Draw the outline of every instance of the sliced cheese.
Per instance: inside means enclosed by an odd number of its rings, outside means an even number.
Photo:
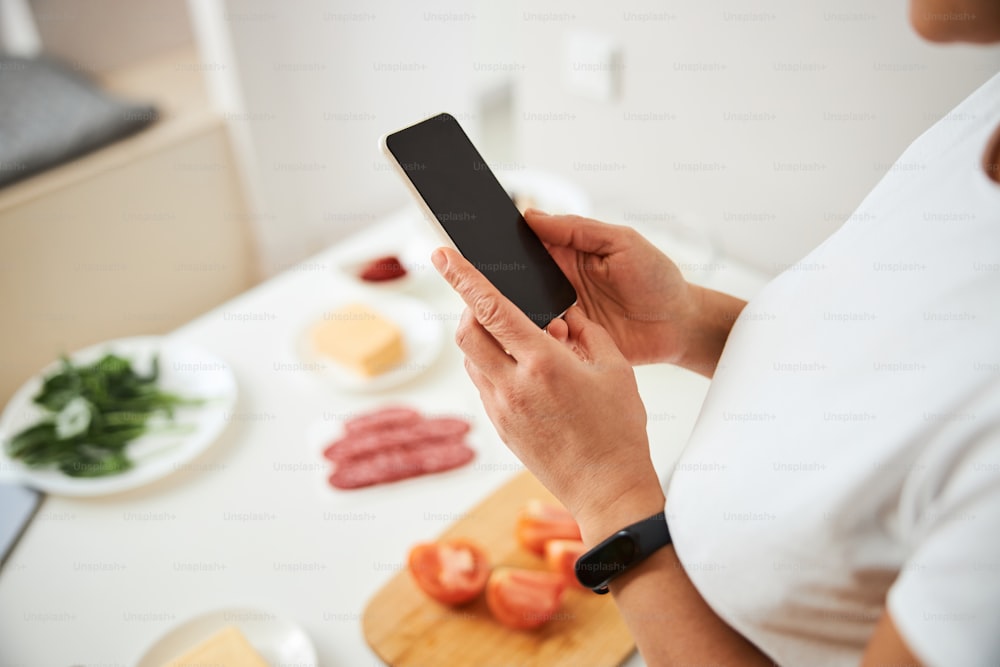
[[[234,626],[227,626],[185,654],[168,663],[164,667],[205,667],[209,665],[216,667],[268,667],[268,663],[256,652],[239,629]]]
[[[363,304],[351,304],[338,310],[327,313],[321,322],[317,323],[311,331],[312,342],[316,352],[365,377],[370,377],[386,372],[401,362],[405,355],[402,333],[397,326]]]

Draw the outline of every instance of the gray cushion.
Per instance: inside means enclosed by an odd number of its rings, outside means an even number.
[[[28,58],[0,55],[0,186],[8,184],[96,149],[146,127],[156,119],[157,113],[153,106],[124,101],[105,93],[79,72],[50,58]]]

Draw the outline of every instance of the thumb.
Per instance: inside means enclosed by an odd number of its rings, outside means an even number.
[[[525,220],[538,237],[548,246],[568,247],[581,252],[603,255],[611,252],[618,243],[624,228],[575,215],[551,215],[535,209],[527,209],[524,214]]]
[[[563,318],[567,326],[569,344],[576,349],[577,353],[588,361],[594,361],[602,358],[609,354],[622,355],[611,336],[602,326],[586,317],[582,309],[578,306],[573,306],[564,314]]]

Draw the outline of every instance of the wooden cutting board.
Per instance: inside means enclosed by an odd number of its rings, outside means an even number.
[[[422,593],[405,570],[395,576],[369,602],[361,621],[366,640],[380,658],[393,667],[454,667],[527,666],[608,667],[619,665],[634,651],[634,642],[610,595],[598,596],[591,592],[574,589],[567,590],[562,607],[556,618],[534,631],[517,631],[506,628],[493,619],[482,597],[465,606],[453,608],[438,604]],[[549,492],[528,472],[523,472],[499,489],[443,533],[441,539],[462,537],[474,540],[486,548],[494,565],[507,565],[537,569],[545,569],[544,560],[520,548],[515,539],[516,514],[529,499],[536,498],[556,502]]]

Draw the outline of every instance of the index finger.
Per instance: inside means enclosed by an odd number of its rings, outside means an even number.
[[[527,209],[524,214],[524,219],[540,239],[551,246],[568,247],[578,251],[601,255],[609,254],[619,245],[622,227],[575,215],[552,215],[533,209]]]
[[[475,318],[515,360],[541,346],[546,341],[542,330],[508,299],[479,271],[458,252],[449,248],[438,248],[432,253],[431,260],[437,270],[467,304]]]

